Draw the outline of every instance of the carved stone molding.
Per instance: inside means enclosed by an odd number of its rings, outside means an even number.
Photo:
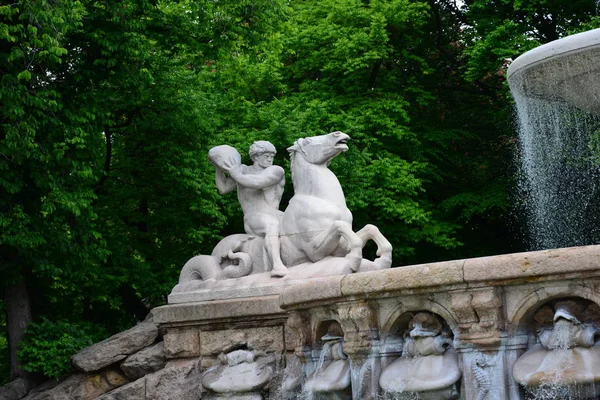
[[[305,311],[290,311],[289,314],[286,325],[286,345],[290,345],[294,350],[295,355],[302,359],[304,355],[305,350],[310,348],[311,344],[311,323],[310,314]]]
[[[481,344],[496,344],[500,338],[503,327],[502,302],[500,289],[495,287],[484,288],[486,289],[456,292],[451,294],[451,307],[455,314],[458,320],[458,324],[461,340]]]
[[[344,351],[351,357],[367,354],[370,352],[372,341],[379,339],[377,304],[373,302],[369,302],[363,300],[351,303],[344,303],[337,305],[337,311],[340,323],[344,332]]]

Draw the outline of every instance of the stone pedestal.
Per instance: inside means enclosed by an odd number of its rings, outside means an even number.
[[[252,363],[268,358],[267,367],[274,377],[284,368],[283,356],[285,348],[284,326],[287,320],[287,315],[279,306],[279,296],[264,296],[238,299],[206,301],[167,305],[154,310],[155,321],[159,324],[163,336],[166,357],[170,359],[193,357],[199,357],[202,370],[205,371],[212,367],[223,364],[224,375],[229,367],[234,374],[236,364],[226,359],[224,355],[242,349],[252,355],[250,360],[237,361]],[[244,381],[238,381],[242,391],[237,392],[215,393],[209,390],[201,396],[206,399],[261,400],[264,394],[278,389],[259,382],[261,388],[257,391],[251,377]],[[264,380],[264,375],[259,378]]]

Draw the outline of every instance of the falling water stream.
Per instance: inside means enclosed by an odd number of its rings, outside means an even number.
[[[313,371],[308,370],[309,365],[307,363],[305,366],[305,376],[309,376],[312,374],[316,375],[322,371],[324,363],[326,358],[331,358],[331,352],[332,342],[325,342],[320,352],[318,361]],[[313,391],[304,389],[299,396],[299,400],[315,400],[315,395]]]
[[[529,246],[531,250],[536,250],[592,244],[599,239],[599,203],[598,199],[600,171],[600,126],[598,118],[558,100],[548,100],[526,96],[517,89],[522,85],[516,77],[510,85],[515,102],[519,123],[520,162],[521,168],[519,187],[521,200],[528,222]]]
[[[554,329],[555,348],[549,351],[549,357],[548,361],[553,365],[560,366],[552,374],[542,379],[541,385],[535,388],[525,387],[527,393],[526,400],[552,400],[556,399],[571,400],[597,399],[593,384],[572,384],[567,386],[564,384],[569,370],[575,367],[573,359],[570,353],[569,343],[572,336],[571,328],[571,322],[562,319],[556,322]]]

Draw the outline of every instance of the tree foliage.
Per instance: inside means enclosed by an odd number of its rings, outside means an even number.
[[[219,237],[243,231],[241,211],[235,196],[219,196],[214,186],[214,170],[205,157],[210,146],[228,143],[244,154],[253,140],[268,139],[278,148],[276,163],[289,167],[286,149],[298,138],[342,129],[352,137],[351,150],[332,162],[354,214],[356,230],[366,223],[376,224],[394,245],[394,265],[522,250],[510,217],[513,153],[516,140],[512,123],[512,106],[504,76],[508,62],[526,50],[569,33],[600,26],[594,0],[471,0],[461,3],[450,0],[330,0],[280,1],[128,0],[18,1],[0,7],[0,212],[0,269],[5,289],[27,282],[35,321],[23,352],[29,368],[56,377],[66,364],[43,366],[54,354],[73,352],[83,336],[43,338],[43,326],[95,327],[106,335],[144,317],[149,308],[164,302],[184,262],[194,254],[209,253]],[[293,194],[289,175],[282,208]]]

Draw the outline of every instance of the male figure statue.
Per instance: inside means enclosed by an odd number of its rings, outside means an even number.
[[[247,234],[263,237],[268,264],[272,267],[270,276],[279,277],[286,275],[287,269],[282,262],[280,252],[280,221],[283,214],[279,209],[279,204],[282,196],[285,181],[284,170],[279,166],[273,165],[273,159],[276,153],[275,147],[269,141],[257,141],[250,146],[249,153],[254,165],[248,166],[239,163],[232,159],[226,159],[222,161],[222,169],[217,166],[215,177],[217,188],[221,194],[229,193],[237,188],[238,198],[244,214],[244,226]]]

